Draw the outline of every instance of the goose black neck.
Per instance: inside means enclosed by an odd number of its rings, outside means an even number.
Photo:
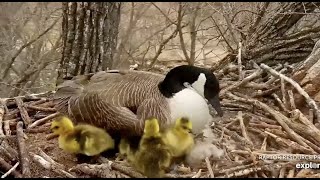
[[[171,97],[176,93],[184,89],[186,87],[182,85],[184,84],[179,84],[179,82],[171,80],[168,80],[166,79],[164,80],[158,84],[158,87],[160,91],[166,98],[170,98]]]

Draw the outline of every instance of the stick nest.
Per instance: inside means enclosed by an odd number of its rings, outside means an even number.
[[[264,65],[253,65],[254,69],[243,69],[231,64],[215,73],[220,80],[221,88],[220,96],[225,115],[221,118],[216,118],[211,131],[217,136],[213,144],[224,151],[224,155],[221,159],[206,158],[199,167],[190,167],[186,165],[179,165],[175,172],[166,174],[168,178],[191,177],[320,177],[319,168],[296,168],[297,164],[320,164],[320,142],[319,115],[317,103],[313,101],[297,83],[290,79],[291,67],[287,65],[279,65],[272,67]],[[57,139],[50,136],[50,121],[58,115],[51,100],[51,95],[55,92],[49,92],[41,94],[1,99],[0,110],[0,168],[1,176],[28,177],[113,177],[125,178],[144,176],[137,172],[124,161],[100,157],[97,164],[81,164],[77,163],[75,156],[66,153],[58,148]],[[294,100],[295,94],[301,94],[306,100],[306,107],[297,107]]]

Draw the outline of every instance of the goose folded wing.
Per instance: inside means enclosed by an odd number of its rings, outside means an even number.
[[[169,111],[168,104],[164,99],[158,98],[149,98],[145,100],[139,105],[139,106],[137,110],[137,115],[138,119],[147,120],[145,119],[155,118],[159,120],[159,125],[161,129],[164,128],[166,128],[169,124],[170,120],[170,116]],[[143,127],[144,127],[144,123],[140,125]]]
[[[100,97],[98,93],[94,92],[88,93],[83,93],[79,96],[74,97],[70,98],[69,102],[68,111],[75,121],[87,123],[92,124],[98,127],[106,129],[108,133],[112,134],[115,133],[120,133],[126,135],[142,135],[143,130],[140,126],[139,120],[135,114],[127,108],[123,107],[116,106],[106,101]]]

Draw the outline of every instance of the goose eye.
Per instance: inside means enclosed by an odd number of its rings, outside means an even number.
[[[60,127],[56,126],[55,126],[51,129],[56,130]]]

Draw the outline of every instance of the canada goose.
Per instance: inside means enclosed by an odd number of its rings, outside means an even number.
[[[81,124],[74,126],[71,120],[67,117],[63,117],[54,120],[51,125],[51,129],[55,135],[59,135],[58,143],[59,141],[59,147],[67,152],[77,154],[82,154],[88,156],[94,156],[98,155],[104,151],[114,148],[114,141],[108,133],[104,130],[100,128],[95,127],[91,125]]]
[[[166,76],[149,72],[139,71],[119,71],[113,70],[109,72],[101,71],[95,74],[76,76],[72,80],[68,80],[59,85],[55,94],[56,109],[62,113],[66,113],[76,121],[89,123],[105,129],[112,135],[131,136],[140,136],[143,134],[144,120],[149,117],[154,117],[159,119],[159,124],[161,129],[174,124],[176,119],[183,117],[187,117],[192,121],[193,127],[193,133],[198,134],[211,119],[208,106],[206,100],[214,107],[219,116],[223,116],[219,100],[219,83],[214,74],[207,69],[188,65],[184,65],[173,68],[166,75]]]

